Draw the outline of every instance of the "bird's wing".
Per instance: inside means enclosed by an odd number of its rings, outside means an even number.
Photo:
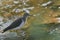
[[[17,27],[22,23],[22,18],[18,18],[20,19],[15,20],[13,23],[3,30],[3,32],[4,32]]]

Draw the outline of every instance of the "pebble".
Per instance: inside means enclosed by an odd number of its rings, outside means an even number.
[[[46,6],[52,3],[52,1],[48,1],[48,2],[42,4],[41,6]]]
[[[18,4],[20,2],[18,1],[13,1],[14,4]]]

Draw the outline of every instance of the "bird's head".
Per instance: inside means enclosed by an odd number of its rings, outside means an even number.
[[[31,14],[26,13],[25,12],[23,16],[24,18],[32,16]]]
[[[24,13],[25,11],[24,16],[32,16],[30,13],[30,11],[26,9],[23,9],[23,11]]]

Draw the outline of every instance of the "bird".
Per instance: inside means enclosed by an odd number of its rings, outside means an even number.
[[[26,21],[28,16],[32,16],[30,15],[28,10],[24,10],[24,12],[25,12],[23,16],[19,18],[9,25],[9,26],[2,30],[2,34],[3,33],[9,30],[15,29],[19,29],[24,25]]]

